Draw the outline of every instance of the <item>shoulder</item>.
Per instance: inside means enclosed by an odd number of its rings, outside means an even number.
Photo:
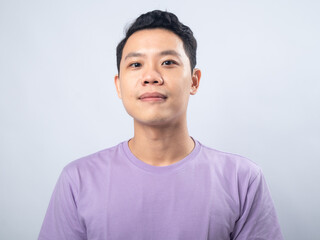
[[[88,155],[72,161],[63,168],[62,174],[67,175],[72,179],[79,182],[81,178],[85,178],[101,174],[108,168],[113,165],[117,163],[117,161],[122,157],[123,153],[122,146],[123,142],[112,147],[104,149]]]
[[[200,143],[201,148],[200,153],[200,161],[204,162],[209,165],[210,169],[221,174],[225,177],[229,179],[233,179],[234,178],[243,182],[247,182],[249,183],[253,181],[257,176],[261,174],[261,169],[256,163],[249,159],[243,156],[237,154],[220,151],[210,147],[208,147]]]

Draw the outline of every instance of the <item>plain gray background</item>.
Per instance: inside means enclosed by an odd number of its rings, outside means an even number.
[[[133,133],[132,119],[128,116],[116,94],[113,78],[116,73],[115,48],[123,36],[124,27],[142,13],[155,9],[168,10],[176,13],[182,22],[190,26],[198,41],[198,67],[203,70],[199,93],[190,99],[188,118],[190,135],[204,144],[213,148],[246,156],[262,167],[271,191],[285,238],[292,240],[320,240],[320,189],[319,185],[320,155],[320,76],[319,72],[320,60],[319,1],[269,1],[205,1],[165,0],[154,3],[146,0],[124,1],[13,1],[0,0],[0,105],[1,109],[0,202],[0,239],[8,240],[37,238],[54,186],[63,167],[71,161],[129,139]]]

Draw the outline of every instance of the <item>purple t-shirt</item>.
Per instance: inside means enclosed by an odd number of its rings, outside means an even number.
[[[180,161],[168,166],[153,166],[145,163],[134,156],[128,146],[128,141],[123,142],[116,146],[95,153],[72,162],[63,169],[54,191],[39,235],[39,240],[75,240],[79,239],[100,240],[223,240],[231,239],[244,240],[260,239],[271,240],[283,239],[271,197],[266,183],[259,167],[249,160],[237,155],[221,152],[207,147],[195,140],[195,147],[189,155]]]

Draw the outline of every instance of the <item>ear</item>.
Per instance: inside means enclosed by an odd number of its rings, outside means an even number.
[[[118,96],[121,100],[122,97],[121,92],[120,82],[120,79],[118,75],[119,74],[115,75],[114,80],[115,85]]]
[[[190,93],[191,95],[195,95],[196,94],[199,87],[201,75],[201,73],[200,69],[195,68],[193,71],[192,78],[192,83],[190,89]]]

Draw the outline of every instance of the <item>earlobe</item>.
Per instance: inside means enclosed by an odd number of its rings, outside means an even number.
[[[119,98],[122,99],[120,84],[120,79],[117,73],[114,78],[114,81],[117,93]]]
[[[192,79],[192,84],[190,89],[190,93],[191,95],[195,95],[196,94],[199,87],[201,75],[201,70],[196,68],[193,70]]]

